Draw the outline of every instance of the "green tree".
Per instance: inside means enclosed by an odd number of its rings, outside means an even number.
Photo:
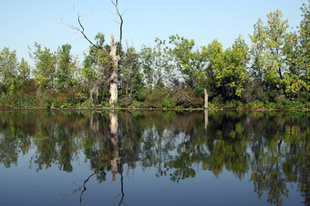
[[[279,10],[274,11],[276,12],[270,12],[267,16],[267,26],[264,26],[260,18],[254,26],[254,34],[249,36],[252,42],[252,54],[254,54],[256,66],[255,70],[266,79],[269,84],[272,88],[270,89],[280,89],[286,95],[286,85],[283,81],[285,72],[288,70],[285,64],[285,55],[283,49],[285,44],[285,40],[287,35],[288,24],[288,20],[282,20],[283,13]],[[257,68],[257,66],[263,66],[263,68]],[[266,71],[261,71],[263,69]]]
[[[133,47],[128,47],[122,57],[120,68],[121,73],[120,77],[120,81],[122,86],[122,90],[120,92],[120,96],[126,97],[122,99],[124,99],[126,105],[130,104],[134,99],[137,99],[137,94],[143,87],[144,86],[143,81],[143,76],[140,70],[139,54],[137,53]]]
[[[224,96],[230,96],[234,98],[236,96],[241,97],[243,89],[243,84],[248,80],[247,68],[246,66],[248,62],[248,47],[245,42],[241,35],[235,41],[231,48],[226,49],[224,53],[224,67],[216,69],[216,77],[218,86],[223,86]]]
[[[229,99],[237,97],[241,98],[244,87],[244,83],[248,80],[249,76],[247,70],[247,64],[249,60],[248,53],[248,47],[245,42],[241,35],[235,41],[231,48],[229,48],[224,51],[221,43],[219,43],[217,39],[213,40],[207,47],[203,47],[203,51],[204,55],[207,60],[208,64],[206,68],[206,72],[208,79],[210,89],[214,91],[214,86],[221,89],[219,90],[225,99]]]
[[[50,90],[55,88],[55,82],[56,62],[56,57],[55,53],[50,51],[51,50],[45,47],[42,50],[41,45],[36,42],[34,44],[34,52],[29,46],[30,52],[30,57],[34,60],[35,66],[34,71],[33,69],[33,74],[35,78],[36,83],[41,90]]]
[[[307,85],[305,79],[305,74],[302,70],[302,68],[300,60],[300,51],[298,41],[298,37],[297,33],[291,33],[293,32],[286,34],[285,43],[283,49],[283,50],[285,57],[285,63],[288,71],[283,74],[283,81],[282,81],[286,86],[285,88],[286,96],[290,98],[290,99],[295,98],[299,94],[302,89],[307,88]]]
[[[173,45],[168,51],[172,58],[173,63],[176,67],[176,71],[173,72],[174,78],[172,79],[174,83],[174,89],[176,89],[176,94],[175,98],[176,103],[181,104],[185,106],[190,106],[201,107],[203,104],[203,96],[206,95],[205,90],[208,85],[207,81],[208,76],[206,71],[207,63],[204,53],[200,49],[196,49],[194,40],[185,38],[178,35],[174,35],[169,37],[169,43]]]
[[[205,84],[206,76],[205,68],[206,62],[202,52],[198,50],[194,50],[195,46],[194,40],[187,39],[178,35],[174,35],[169,37],[169,42],[173,47],[169,51],[172,56],[175,63],[179,71],[182,74],[186,84],[186,86],[193,88],[198,88],[201,84],[203,85]]]
[[[310,88],[310,32],[309,34],[310,26],[310,1],[308,0],[308,4],[303,4],[301,8],[303,18],[300,24],[298,32],[299,34],[298,39],[298,43],[300,43],[295,45],[299,45],[298,60],[299,65],[300,69],[300,73],[301,78],[304,82],[304,86],[307,91],[309,92]]]
[[[208,63],[206,68],[207,84],[208,89],[211,96],[217,96],[218,94],[222,94],[222,91],[218,89],[220,85],[216,76],[219,70],[220,71],[224,66],[224,52],[222,44],[217,40],[219,39],[214,39],[207,47],[203,46],[202,49],[203,54],[206,59],[207,59]]]
[[[88,54],[85,57],[83,63],[82,75],[84,80],[85,80],[84,84],[90,95],[91,102],[94,96],[96,100],[100,102],[100,101],[105,99],[108,95],[105,90],[108,85],[110,76],[113,69],[113,61],[111,55],[109,54],[110,46],[104,44],[105,40],[104,33],[99,32],[95,37],[95,41],[96,41],[95,45],[90,45]]]
[[[3,92],[10,95],[16,92],[17,90],[18,83],[17,78],[18,73],[19,65],[16,55],[16,51],[15,50],[11,52],[10,52],[8,47],[5,47],[0,53],[0,93],[1,91]]]
[[[153,55],[152,48],[144,45],[142,47],[139,55],[140,59],[141,67],[144,79],[144,81],[145,85],[149,88],[153,88],[154,83],[154,79],[153,60]]]
[[[22,57],[21,62],[18,68],[18,74],[17,78],[21,86],[24,82],[25,82],[29,81],[30,77],[30,67],[27,61],[23,60],[25,59],[23,58]]]
[[[57,53],[57,66],[55,74],[56,79],[55,83],[57,90],[60,90],[64,88],[68,88],[73,86],[74,84],[74,73],[76,68],[75,63],[71,54],[70,53],[71,49],[71,45],[67,44],[60,46],[59,48],[58,46]]]
[[[140,59],[144,77],[145,79],[146,86],[153,89],[156,88],[165,87],[163,86],[168,86],[170,78],[169,74],[174,73],[170,70],[172,70],[171,59],[170,59],[168,54],[167,53],[166,41],[158,38],[157,39],[156,37],[155,42],[156,43],[154,47],[147,47],[143,44],[140,54]]]

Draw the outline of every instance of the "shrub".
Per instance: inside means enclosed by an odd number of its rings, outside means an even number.
[[[216,107],[218,107],[222,105],[223,103],[223,98],[221,94],[217,96],[212,99],[211,103]]]
[[[290,109],[295,110],[300,110],[304,108],[304,106],[302,102],[298,101],[292,101],[291,103],[290,101],[289,107]]]
[[[235,100],[231,100],[231,101],[225,103],[224,108],[227,109],[243,109],[243,103],[239,101]]]
[[[257,109],[261,109],[264,108],[264,103],[259,101],[260,100],[255,100],[251,102],[250,105],[250,109],[255,109],[253,110]]]
[[[166,108],[174,108],[176,105],[173,99],[171,98],[167,98],[165,99],[164,99],[161,105],[161,107]]]
[[[304,91],[300,93],[295,100],[296,101],[298,101],[304,103],[310,102],[310,92]]]
[[[66,109],[70,108],[71,104],[69,103],[65,103],[62,105],[61,106],[62,109]]]
[[[266,108],[269,109],[276,109],[276,103],[272,102],[271,102],[267,104],[266,103]]]
[[[290,103],[288,99],[286,99],[284,95],[277,95],[279,96],[275,97],[276,108],[278,109],[282,109],[287,108],[287,107],[289,104]]]
[[[132,108],[143,108],[144,106],[143,102],[138,101],[134,100],[130,106]]]
[[[225,109],[233,109],[237,107],[235,106],[233,101],[228,101],[230,102],[226,102],[224,106]]]
[[[103,102],[100,104],[104,107],[110,107],[111,105],[107,102]]]

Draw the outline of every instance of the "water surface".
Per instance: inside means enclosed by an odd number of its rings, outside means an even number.
[[[167,112],[73,111],[60,112],[42,111],[0,111],[0,205],[150,205],[310,205],[310,137],[309,114],[288,112],[211,112]]]

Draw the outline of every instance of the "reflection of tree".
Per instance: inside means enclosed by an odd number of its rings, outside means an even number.
[[[31,135],[33,131],[33,120],[30,120],[29,117],[30,116],[29,112],[25,113],[17,112],[18,111],[2,112],[0,110],[0,163],[4,163],[5,167],[9,167],[13,164],[17,165],[18,157],[20,151],[24,155],[28,152],[31,146]],[[22,119],[25,118],[30,121],[24,122],[20,122],[19,119]]]
[[[84,192],[88,189],[87,188],[86,186],[88,182],[91,178],[92,177],[100,172],[99,171],[98,169],[94,171],[93,172],[93,173],[87,177],[88,178],[84,180],[82,185],[78,187],[78,188],[71,191],[65,196],[68,196],[74,194],[79,191],[81,191],[80,198],[79,196],[80,204],[81,206],[83,203],[83,196]]]
[[[32,162],[37,166],[37,170],[41,170],[45,166],[46,168],[50,167],[53,163],[57,162],[60,170],[63,170],[69,172],[73,170],[71,163],[72,159],[77,155],[78,149],[78,143],[75,136],[74,131],[74,127],[77,127],[77,125],[72,125],[66,122],[66,118],[68,118],[68,115],[60,114],[56,115],[53,113],[41,113],[43,114],[38,114],[36,128],[36,132],[33,138],[33,142],[36,147],[36,153],[32,158]]]
[[[84,142],[86,158],[90,161],[90,166],[94,173],[90,176],[96,175],[98,181],[102,182],[106,180],[106,174],[105,170],[111,170],[111,182],[116,182],[116,174],[119,172],[121,176],[121,192],[122,196],[119,205],[123,202],[124,195],[123,184],[123,166],[121,163],[121,153],[120,149],[121,143],[119,135],[119,127],[118,114],[114,111],[112,111],[108,113],[99,113],[91,114],[90,128],[95,135],[88,136],[87,135],[83,141]],[[82,192],[82,195],[85,191],[85,188]]]
[[[307,132],[302,132],[300,122],[304,122],[304,119],[299,122],[290,117],[291,118],[276,118],[271,122],[267,122],[267,125],[263,127],[268,128],[264,133],[264,137],[256,140],[252,147],[252,150],[255,154],[255,159],[251,161],[252,169],[252,179],[255,190],[260,198],[264,192],[268,192],[268,203],[276,205],[282,205],[283,201],[282,197],[284,196],[289,197],[289,190],[287,187],[287,183],[291,182],[295,182],[302,179],[297,176],[303,177],[302,169],[305,161],[305,156],[302,148],[306,147],[307,143],[301,141],[307,137]],[[302,180],[301,186],[308,181]],[[309,204],[309,199],[305,201]],[[276,131],[274,132],[268,132],[270,131]]]
[[[305,130],[305,134],[303,137],[303,147],[301,151],[302,151],[300,155],[302,158],[300,166],[301,167],[300,171],[300,175],[298,180],[299,184],[299,187],[301,194],[304,198],[304,205],[309,205],[310,203],[310,157],[310,128],[308,127],[307,126]],[[307,123],[309,122],[307,121],[306,121]]]

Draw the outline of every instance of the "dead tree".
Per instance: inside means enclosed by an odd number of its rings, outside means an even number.
[[[98,81],[100,82],[95,82],[90,90],[90,92],[91,96],[94,92],[98,92],[98,87],[103,85],[110,84],[110,98],[109,102],[112,107],[113,107],[117,104],[118,100],[118,73],[120,57],[121,46],[122,38],[122,33],[123,19],[122,17],[124,13],[120,14],[118,7],[118,0],[115,1],[111,0],[112,4],[115,6],[116,12],[116,16],[117,14],[121,22],[117,22],[120,24],[120,37],[118,45],[118,50],[117,47],[117,43],[116,45],[114,34],[110,34],[111,41],[110,44],[111,48],[110,55],[108,52],[103,46],[98,45],[94,43],[89,39],[85,33],[85,30],[80,18],[88,14],[80,15],[77,11],[77,19],[79,26],[79,27],[65,23],[66,22],[61,21],[62,24],[65,25],[70,28],[77,31],[82,34],[85,39],[93,46],[103,52],[105,52],[111,56],[112,57],[113,65],[112,71],[107,81],[101,80]]]
[[[210,108],[208,106],[208,95],[206,87],[204,90],[204,108],[206,109]]]

